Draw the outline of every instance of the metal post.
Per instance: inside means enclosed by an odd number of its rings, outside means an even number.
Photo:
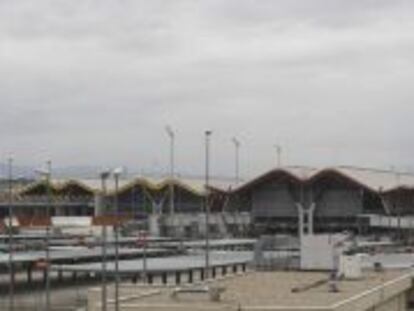
[[[277,167],[280,168],[282,163],[281,163],[282,147],[278,144],[277,144],[273,147],[275,147],[277,155]]]
[[[145,282],[146,282],[148,273],[146,272],[148,271],[147,264],[147,244],[146,235],[144,236],[143,245],[143,273]]]
[[[51,160],[47,160],[47,171],[46,175],[48,194],[48,201],[46,211],[46,217],[47,221],[46,228],[46,265],[45,269],[46,273],[46,286],[45,284],[46,290],[46,311],[50,311],[51,304],[50,297],[50,253],[49,249],[50,241],[50,228],[51,212],[50,210],[52,202],[51,175],[52,165]]]
[[[115,231],[115,311],[119,311],[119,285],[120,281],[119,274],[119,204],[118,200],[119,182],[120,171],[116,171],[115,173],[114,171],[115,187],[115,194],[114,198],[115,212],[115,216],[116,222],[114,227]]]
[[[175,211],[175,204],[174,199],[175,195],[174,191],[174,187],[175,167],[175,156],[174,158],[175,152],[175,134],[171,127],[167,125],[166,130],[166,131],[170,139],[170,181],[169,186],[170,214],[174,215]]]
[[[205,255],[205,276],[207,280],[209,276],[210,260],[210,244],[209,237],[210,233],[209,226],[210,207],[209,200],[209,168],[210,162],[209,156],[210,150],[210,139],[212,132],[210,131],[205,131],[205,202],[204,200],[205,206],[205,224],[206,228],[205,237],[205,248],[206,246]]]
[[[101,297],[102,311],[106,311],[107,309],[107,253],[106,246],[107,238],[107,227],[105,223],[105,219],[103,219],[102,228],[102,258],[102,292]],[[102,208],[100,216],[105,215],[106,211],[106,195],[107,189],[106,184],[106,180],[110,175],[109,171],[105,171],[101,173],[102,191]]]
[[[13,180],[13,159],[9,157],[8,162],[8,185],[9,189],[8,194],[8,199],[9,203],[8,212],[9,220],[8,218],[9,234],[9,245],[8,249],[9,253],[9,271],[10,275],[9,296],[9,310],[14,311],[14,300],[15,278],[14,274],[13,251],[14,253],[13,245],[14,247],[13,238],[13,213],[12,209],[13,201],[13,184],[12,186]]]
[[[101,298],[102,302],[102,311],[106,311],[107,309],[107,258],[107,254],[106,250],[107,244],[107,228],[106,224],[103,224],[102,227],[102,276],[101,274],[102,280],[102,294]]]
[[[239,157],[240,141],[236,138],[234,137],[232,140],[234,144],[235,148],[235,182],[236,186],[238,184],[240,179],[239,178]]]

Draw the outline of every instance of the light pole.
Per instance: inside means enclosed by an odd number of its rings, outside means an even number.
[[[47,172],[48,195],[47,214],[46,237],[46,311],[49,311],[51,306],[50,293],[50,254],[49,250],[50,240],[51,210],[52,198],[51,180],[52,168],[52,164],[51,160],[47,160]]]
[[[210,139],[213,132],[207,129],[204,134],[205,134],[205,202],[204,200],[205,208],[205,231],[206,229],[205,236],[205,277],[207,280],[209,276],[210,262],[210,243],[209,239],[210,239],[209,219],[210,215],[209,188],[209,173],[210,165],[209,161],[210,161],[209,157],[210,151]]]
[[[280,168],[282,163],[281,160],[282,153],[282,149],[281,145],[277,144],[275,144],[274,147],[276,149],[277,161],[277,167]]]
[[[102,311],[107,311],[107,289],[106,285],[107,281],[107,255],[106,250],[107,234],[106,219],[102,218],[103,223],[102,224],[102,254],[102,293],[101,297]],[[99,216],[102,216],[106,214],[106,194],[107,192],[106,181],[110,176],[110,171],[106,170],[100,173],[101,182],[102,190],[102,203],[100,214]]]
[[[174,169],[175,169],[174,165],[175,165],[174,161],[175,137],[175,133],[171,127],[170,126],[166,126],[166,131],[170,139],[170,177],[169,190],[170,210],[170,214],[174,214],[175,213],[174,192],[174,181],[173,183],[175,173]]]
[[[46,170],[42,170],[40,169],[35,171],[41,176],[44,177],[46,181],[47,191],[46,217],[47,221],[46,226],[46,232],[45,261],[45,276],[46,274],[45,287],[46,294],[45,309],[46,311],[50,311],[51,304],[50,297],[50,253],[49,249],[50,241],[50,221],[51,223],[50,214],[50,209],[52,202],[51,174],[52,168],[52,163],[50,159],[46,163]]]
[[[240,142],[235,136],[234,138],[233,136],[232,141],[235,147],[235,182],[236,186],[238,184],[240,179],[239,174],[239,156],[240,146]]]
[[[13,244],[14,246],[13,239],[13,212],[12,208],[13,202],[13,159],[9,157],[8,162],[8,204],[8,214],[9,220],[8,218],[9,236],[9,245],[8,249],[9,253],[9,270],[10,276],[9,299],[9,310],[14,311],[14,295],[15,281],[14,270],[13,255],[14,249]]]
[[[115,195],[114,200],[115,212],[115,216],[116,222],[114,227],[115,231],[115,311],[119,311],[119,285],[120,281],[119,270],[119,221],[120,223],[119,214],[119,202],[118,198],[119,186],[119,179],[123,172],[123,168],[119,167],[114,170],[113,174],[115,182]]]

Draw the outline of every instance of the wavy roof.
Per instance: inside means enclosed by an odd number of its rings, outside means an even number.
[[[206,192],[205,189],[204,181],[198,180],[182,179],[178,178],[170,179],[169,178],[163,179],[155,179],[138,177],[133,179],[119,179],[119,194],[136,186],[140,186],[151,191],[161,191],[167,188],[171,183],[175,186],[191,193],[197,196],[204,196]],[[57,192],[63,191],[70,186],[75,185],[92,194],[102,192],[102,181],[99,179],[82,179],[76,180],[72,179],[68,180],[52,179],[51,183],[52,191]],[[23,195],[35,189],[36,187],[46,185],[46,180],[39,180],[30,184],[18,191],[18,194]],[[115,193],[115,183],[112,179],[106,181],[106,185],[107,191],[110,195]],[[219,189],[223,191],[227,190],[212,183],[211,188]]]
[[[414,190],[414,174],[406,173],[400,173],[388,170],[383,170],[367,168],[363,168],[350,166],[339,166],[320,169],[300,166],[291,166],[269,171],[237,187],[234,191],[241,191],[264,181],[271,177],[282,176],[286,176],[291,178],[291,180],[304,183],[310,183],[315,182],[320,178],[327,176],[337,175],[338,177],[346,179],[355,184],[375,192],[383,192],[394,191],[401,188]]]
[[[372,169],[349,166],[339,166],[320,169],[302,166],[290,166],[268,171],[254,178],[236,186],[231,182],[216,181],[212,180],[209,185],[210,189],[222,192],[233,192],[242,191],[273,178],[287,178],[293,182],[302,183],[312,183],[323,177],[336,175],[340,178],[344,178],[358,186],[363,187],[375,192],[384,192],[395,191],[399,189],[414,190],[414,174],[404,173],[399,173],[387,170]],[[204,196],[206,192],[204,181],[199,179],[168,178],[158,179],[143,177],[139,177],[132,179],[119,179],[119,192],[123,192],[135,186],[141,186],[151,191],[160,191],[165,189],[172,183],[177,187],[194,194],[198,196]],[[100,179],[71,179],[67,180],[57,179],[52,179],[52,189],[59,192],[70,186],[75,185],[92,194],[97,193],[102,191],[102,183]],[[44,180],[39,180],[21,189],[18,193],[23,194],[34,189],[35,187],[46,184]],[[108,194],[115,194],[115,184],[113,179],[109,179],[106,183]]]

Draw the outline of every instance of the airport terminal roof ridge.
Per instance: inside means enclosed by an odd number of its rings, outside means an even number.
[[[241,191],[274,176],[278,175],[287,177],[299,183],[311,183],[316,180],[325,177],[334,176],[342,178],[373,192],[384,192],[393,191],[399,189],[414,189],[414,174],[407,172],[399,172],[394,170],[390,170],[375,168],[367,168],[348,165],[330,166],[321,168],[317,167],[298,165],[290,165],[275,168],[267,171],[233,189],[233,191]]]
[[[119,192],[123,192],[137,186],[141,186],[153,191],[160,191],[168,188],[170,184],[187,191],[198,196],[205,196],[207,192],[211,191],[228,192],[236,192],[245,190],[263,181],[276,176],[283,176],[293,180],[296,182],[308,184],[319,179],[328,177],[341,178],[362,188],[374,192],[389,192],[401,189],[414,189],[414,174],[407,172],[400,172],[392,170],[344,165],[326,167],[318,168],[309,166],[293,165],[283,166],[269,170],[251,179],[238,183],[233,180],[219,180],[211,179],[209,183],[209,189],[206,191],[204,179],[185,178],[177,176],[173,178],[167,177],[162,177],[158,178],[145,176],[138,176],[119,179]],[[66,188],[74,186],[81,188],[90,193],[98,193],[102,191],[102,182],[100,179],[52,178],[51,184],[53,191],[60,192],[64,192]],[[16,195],[23,195],[27,192],[39,186],[45,185],[45,180],[39,179],[25,186],[16,189]],[[115,187],[114,182],[107,181],[107,185],[108,195],[115,194]]]

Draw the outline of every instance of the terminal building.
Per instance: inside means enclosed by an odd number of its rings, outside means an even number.
[[[346,230],[358,230],[358,217],[363,214],[383,214],[387,212],[382,199],[381,186],[386,186],[381,181],[377,184],[373,184],[382,172],[345,167],[319,170],[297,167],[287,169],[279,169],[268,172],[246,183],[233,191],[230,195],[232,199],[232,210],[245,210],[250,212],[253,222],[257,227],[269,232],[293,232],[298,230],[298,219],[302,210],[306,211],[308,217],[312,218],[314,230],[318,232],[336,232]],[[392,204],[396,203],[395,199],[398,195],[391,199]],[[394,178],[390,173],[388,178]]]
[[[96,217],[104,215],[115,215],[115,202],[117,202],[119,215],[127,219],[143,220],[148,219],[155,229],[152,233],[164,235],[202,236],[206,229],[204,214],[208,203],[211,214],[209,226],[210,232],[222,236],[236,236],[266,233],[298,233],[298,219],[304,218],[312,232],[335,232],[350,231],[357,232],[367,225],[367,215],[377,215],[393,217],[400,217],[414,215],[414,175],[406,173],[344,166],[320,169],[296,166],[275,169],[237,185],[231,183],[211,181],[207,190],[204,185],[204,181],[176,178],[159,180],[148,178],[121,179],[116,188],[113,181],[104,183],[100,179],[92,180],[53,180],[49,183],[41,179],[13,191],[12,202],[14,216],[26,223],[34,223],[47,215],[65,217]],[[7,217],[10,198],[4,191],[0,198],[0,217]]]

